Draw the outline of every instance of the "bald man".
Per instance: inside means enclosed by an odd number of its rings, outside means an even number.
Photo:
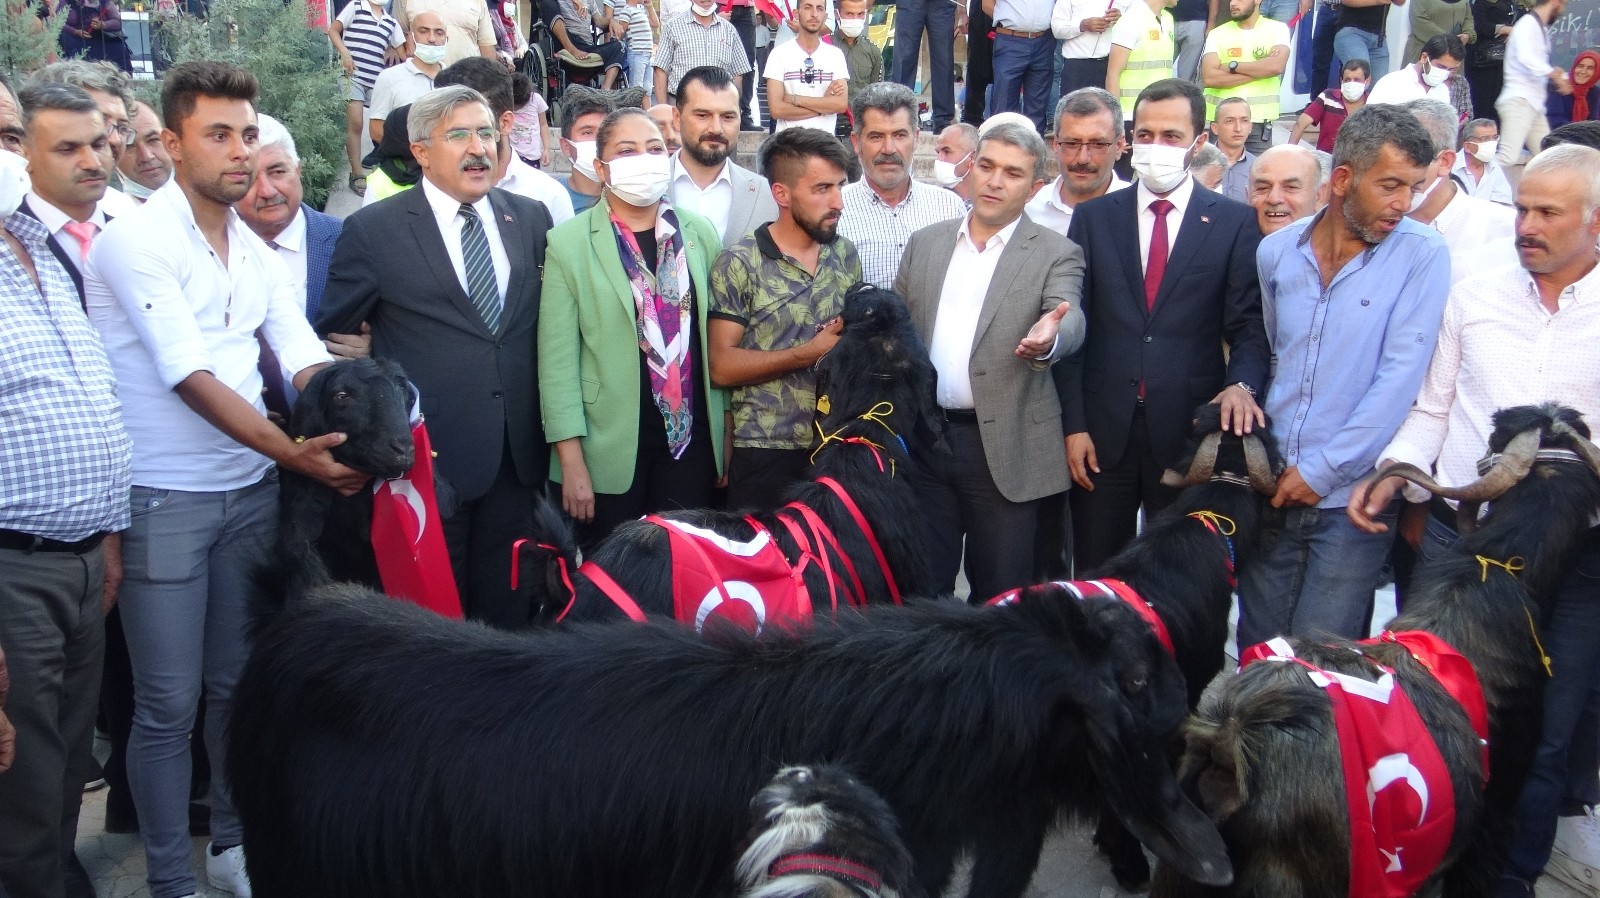
[[[374,146],[381,143],[386,119],[394,109],[408,105],[434,87],[433,81],[443,66],[448,38],[447,28],[439,13],[431,10],[423,10],[412,15],[407,26],[412,53],[403,63],[383,70],[375,80],[367,109],[369,133]]]
[[[654,121],[661,132],[669,155],[677,153],[681,146],[681,137],[674,120],[674,106],[667,104],[657,104],[648,108],[647,112],[650,118]]]
[[[1328,202],[1328,184],[1322,172],[1322,167],[1315,151],[1299,145],[1280,145],[1268,149],[1256,158],[1251,168],[1248,195],[1250,205],[1255,209],[1261,233],[1265,236],[1312,214]]]

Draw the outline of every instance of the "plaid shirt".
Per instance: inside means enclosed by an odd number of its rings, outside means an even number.
[[[98,337],[81,308],[75,286],[47,244],[49,233],[38,221],[18,211],[3,224],[30,253],[41,284],[37,289],[9,244],[0,240],[0,450],[7,460],[0,467],[0,528],[63,541],[76,541],[97,533],[125,529],[129,523],[128,493],[131,481],[131,444],[123,428],[113,372]]]
[[[911,234],[929,225],[963,216],[966,212],[965,204],[954,192],[913,180],[907,198],[893,208],[885,203],[863,178],[842,188],[844,207],[837,233],[854,244],[860,256],[864,281],[885,289],[892,289],[906,244]]]
[[[717,15],[710,26],[701,25],[690,11],[663,22],[651,65],[667,71],[667,92],[675,94],[680,79],[692,68],[704,65],[720,65],[736,78],[752,70],[736,29],[730,22]]]

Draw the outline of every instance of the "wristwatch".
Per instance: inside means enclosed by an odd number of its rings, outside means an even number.
[[[1253,397],[1257,396],[1257,390],[1247,383],[1242,381],[1229,385],[1239,387]]]
[[[1239,62],[1235,60],[1228,63],[1228,69],[1229,73],[1237,73]]]

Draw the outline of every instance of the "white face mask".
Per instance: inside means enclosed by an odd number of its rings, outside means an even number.
[[[1157,144],[1134,144],[1131,163],[1134,172],[1152,193],[1165,194],[1177,187],[1188,174],[1187,155],[1194,144],[1184,147],[1174,147]]]
[[[1484,163],[1488,163],[1494,160],[1498,146],[1497,138],[1478,142],[1477,147],[1471,155],[1480,162]]]
[[[1435,189],[1444,179],[1442,176],[1435,178],[1425,189],[1413,195],[1409,211],[1414,213],[1426,202],[1428,198]]]
[[[845,36],[853,39],[859,37],[863,32],[865,25],[865,19],[839,19],[839,29]]]
[[[26,161],[22,156],[0,149],[0,227],[4,220],[17,211],[26,195],[31,188],[31,182],[28,174]]]
[[[1428,70],[1422,74],[1422,80],[1430,87],[1437,87],[1444,84],[1449,77],[1450,72],[1430,63]]]
[[[424,64],[435,65],[442,63],[446,56],[447,50],[447,45],[433,45],[417,43],[414,48],[414,56]]]
[[[593,165],[596,155],[596,143],[592,140],[585,141],[568,141],[573,148],[572,165],[575,170],[592,180],[599,180]]]
[[[615,158],[607,163],[609,178],[608,187],[613,194],[630,205],[638,207],[650,206],[661,200],[667,191],[670,179],[669,157],[665,155],[640,154]]]
[[[711,17],[716,11],[716,4],[706,5],[692,4],[692,8],[695,14],[704,17]]]
[[[938,159],[934,160],[934,180],[940,186],[946,188],[952,188],[963,180],[964,176],[958,174],[957,169],[971,157],[971,153],[955,162]]]
[[[1365,95],[1368,86],[1363,82],[1355,81],[1348,81],[1341,84],[1341,93],[1344,99],[1348,102],[1355,102]]]

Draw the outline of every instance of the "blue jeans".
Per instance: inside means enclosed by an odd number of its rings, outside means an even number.
[[[1298,12],[1298,0],[1262,0],[1259,7],[1261,15],[1287,24]]]
[[[1240,571],[1238,643],[1241,649],[1281,634],[1320,639],[1327,636],[1358,638],[1366,636],[1379,572],[1388,553],[1398,512],[1392,507],[1376,517],[1391,526],[1391,532],[1367,534],[1350,523],[1344,507],[1332,508],[1293,508],[1267,518],[1257,555]]]
[[[631,49],[626,53],[625,62],[626,82],[629,87],[638,86],[644,88],[648,96],[652,97],[653,103],[653,75],[650,64],[652,51],[636,51]]]
[[[919,61],[919,53],[923,32],[927,31],[930,62],[929,83],[932,89],[932,127],[937,132],[955,120],[954,89],[954,37],[955,5],[948,0],[903,0],[897,5],[892,80],[915,90]]]
[[[1335,35],[1333,44],[1335,53],[1341,64],[1357,59],[1368,61],[1371,69],[1371,77],[1374,82],[1388,72],[1389,62],[1389,52],[1383,37],[1359,28],[1346,26],[1339,28]]]
[[[232,695],[248,651],[247,632],[253,568],[263,562],[274,538],[277,520],[277,477],[274,469],[255,484],[231,491],[189,492],[134,486],[131,492],[132,524],[122,540],[125,578],[119,602],[134,676],[135,706],[126,769],[138,812],[151,898],[174,898],[196,892],[188,824],[191,759],[189,737],[202,687],[206,696],[205,738],[211,766],[211,829],[213,842],[221,846],[241,845],[242,835],[226,778],[225,746]]]
[[[1042,135],[1048,113],[1046,107],[1054,74],[1054,59],[1059,56],[1058,41],[1047,33],[1034,38],[1025,38],[996,33],[993,52],[993,91],[990,114],[1009,111],[1025,113]]]

